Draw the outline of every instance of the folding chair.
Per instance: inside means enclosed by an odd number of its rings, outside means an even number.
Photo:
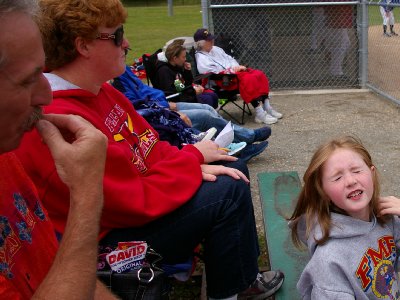
[[[244,125],[244,118],[245,114],[251,116],[252,114],[249,105],[243,101],[243,105],[240,105],[236,102],[238,99],[237,95],[240,94],[238,88],[232,89],[228,87],[233,87],[233,82],[237,81],[237,76],[234,74],[214,74],[216,73],[201,74],[199,75],[197,70],[197,66],[195,58],[195,50],[196,49],[192,48],[189,53],[192,59],[192,69],[196,70],[197,75],[195,79],[202,79],[202,85],[209,89],[212,89],[218,96],[222,101],[222,105],[218,109],[218,111],[222,111],[226,114],[232,119],[239,124]],[[240,121],[230,113],[226,110],[225,106],[231,103],[236,106],[242,113],[241,121]],[[226,86],[227,88],[223,88]]]
[[[162,52],[162,49],[159,49],[152,54],[144,54],[142,55],[143,65],[145,69],[146,72],[147,84],[150,85],[150,82],[153,87],[157,87],[156,76],[156,65],[158,58],[158,54]]]

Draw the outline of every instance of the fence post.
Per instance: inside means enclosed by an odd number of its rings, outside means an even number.
[[[169,17],[173,16],[173,0],[168,0],[168,15]]]
[[[201,0],[202,18],[202,24],[203,28],[209,28],[208,23],[209,19],[208,18],[208,0]]]
[[[366,88],[366,84],[368,79],[368,29],[369,25],[368,22],[369,18],[368,13],[368,0],[361,0],[360,4],[361,8],[361,12],[360,33],[360,42],[359,57],[360,67],[359,72],[360,82],[361,88]]]

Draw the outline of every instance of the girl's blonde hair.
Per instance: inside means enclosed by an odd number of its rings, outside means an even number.
[[[323,167],[325,163],[336,149],[348,149],[353,151],[360,155],[363,160],[369,168],[374,166],[370,155],[359,139],[351,136],[345,136],[327,142],[319,147],[313,156],[309,165],[303,177],[304,185],[300,193],[294,212],[290,219],[292,222],[292,240],[298,248],[301,244],[298,234],[297,229],[300,216],[305,215],[306,227],[306,237],[308,238],[310,233],[316,222],[320,225],[322,232],[322,238],[316,241],[317,245],[322,245],[328,240],[331,226],[331,211],[347,214],[347,213],[333,204],[323,190],[322,179]],[[378,209],[378,201],[380,192],[379,174],[375,166],[372,174],[374,191],[369,205],[371,214],[377,215]],[[382,217],[377,217],[379,223],[383,224],[386,220]]]

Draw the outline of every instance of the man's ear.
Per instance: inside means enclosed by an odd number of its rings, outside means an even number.
[[[88,41],[81,37],[77,37],[75,40],[75,47],[78,53],[84,57],[88,57],[89,53]]]

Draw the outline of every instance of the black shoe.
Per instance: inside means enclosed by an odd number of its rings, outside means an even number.
[[[284,279],[284,274],[279,270],[275,271],[269,271],[257,274],[257,278],[251,285],[248,289],[243,292],[238,294],[238,299],[254,300],[258,300],[265,299],[270,296],[274,294],[282,286]]]
[[[261,143],[247,145],[242,151],[238,157],[242,159],[246,162],[247,162],[252,158],[258,155],[263,152],[268,145],[268,141],[262,141],[264,142],[259,142]]]
[[[391,31],[391,35],[394,36],[398,36],[398,35],[395,31]]]
[[[269,138],[271,134],[271,128],[267,126],[265,127],[259,128],[254,130],[254,138],[253,142],[260,142],[265,140]]]

